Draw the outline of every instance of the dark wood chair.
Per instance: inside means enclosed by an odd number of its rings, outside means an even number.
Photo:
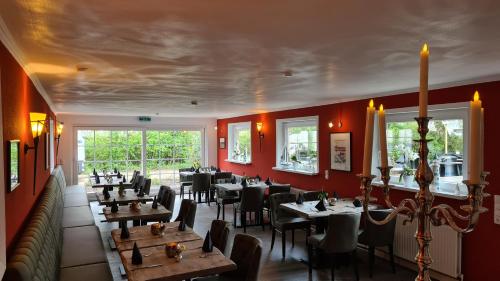
[[[205,201],[210,207],[210,193],[209,195],[211,184],[211,174],[207,173],[196,173],[192,176],[193,182],[192,180],[191,191],[192,191],[194,196],[193,198],[196,200],[196,195],[198,195],[198,203],[201,203],[201,195],[205,193]]]
[[[228,236],[229,236],[229,231],[228,224],[226,221],[220,220],[213,220],[211,224],[210,232],[212,241],[213,241],[213,245],[219,249],[222,253],[224,253],[226,248]]]
[[[304,198],[304,201],[315,201],[319,200],[318,197],[321,191],[307,191],[302,193]]]
[[[246,221],[247,217],[247,213],[254,213],[256,221],[259,220],[263,230],[265,230],[263,212],[263,207],[264,189],[256,187],[247,187],[242,189],[241,194],[241,200],[239,204],[235,204],[234,213],[234,225],[236,225],[236,215],[239,210],[240,214],[240,218],[245,234],[247,225]]]
[[[185,193],[186,189],[188,190],[189,196],[191,195],[191,191],[189,188],[185,188],[187,186],[191,186],[192,182],[192,175],[181,175],[180,173],[183,172],[191,172],[192,170],[192,168],[190,167],[188,168],[180,168],[179,170],[179,184],[180,192],[179,194],[181,198],[184,198]]]
[[[237,265],[237,269],[232,271],[221,273],[219,280],[230,281],[255,281],[259,280],[260,266],[260,261],[262,253],[262,243],[258,238],[244,234],[236,234],[234,241],[230,258]]]
[[[196,214],[197,205],[196,201],[188,199],[182,199],[181,204],[178,215],[175,221],[179,221],[184,220],[184,223],[191,228],[193,228]]]
[[[295,202],[296,198],[294,194],[288,193],[276,193],[270,196],[271,212],[271,222],[272,230],[271,251],[274,245],[276,232],[280,232],[282,239],[282,255],[283,259],[285,258],[286,246],[286,231],[292,231],[292,246],[294,246],[294,236],[296,229],[302,229],[306,231],[306,242],[311,233],[311,221],[307,219],[294,216],[281,208],[280,207],[281,204],[286,203]]]

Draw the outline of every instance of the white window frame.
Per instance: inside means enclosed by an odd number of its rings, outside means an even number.
[[[463,180],[467,179],[468,163],[469,126],[469,111],[470,105],[468,102],[456,103],[434,105],[428,106],[428,116],[433,118],[433,120],[456,119],[463,119],[463,141],[464,145],[463,152],[463,164],[462,168],[463,174]],[[418,116],[419,107],[408,107],[406,108],[390,109],[386,110],[386,123],[395,122],[406,122],[411,121]],[[447,183],[449,184],[440,183],[439,190],[432,190],[435,195],[456,199],[464,199],[467,195],[467,187],[462,183],[458,183],[458,191],[456,184]],[[378,177],[374,181],[376,185],[381,184],[380,173],[377,167],[380,166],[380,147],[378,123],[378,114],[375,115],[373,150],[372,155],[372,173]],[[402,184],[394,183],[390,183],[391,187],[399,190],[416,191],[419,187],[406,187]]]
[[[271,169],[275,170],[306,175],[317,175],[319,170],[320,155],[319,150],[319,118],[316,114],[316,116],[307,116],[294,118],[280,119],[276,119],[276,153],[275,166]],[[287,129],[291,127],[300,127],[302,126],[316,126],[317,130],[316,138],[317,152],[318,150],[317,157],[316,167],[312,171],[308,170],[303,170],[299,168],[295,168],[292,166],[282,166],[281,161],[282,153],[284,145],[288,143]]]
[[[252,123],[253,122],[249,121],[247,122],[229,123],[228,126],[228,158],[224,161],[234,163],[243,164],[247,165],[252,163]],[[233,154],[236,136],[236,132],[247,128],[250,132],[250,141],[248,155],[246,161],[240,161],[233,159],[234,155]]]

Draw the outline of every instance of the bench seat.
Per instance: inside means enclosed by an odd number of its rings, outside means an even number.
[[[61,281],[112,281],[113,279],[109,267],[107,263],[97,263],[99,264],[94,264],[74,267],[70,267],[61,269],[59,279]]]
[[[77,207],[69,207],[63,208],[63,214],[62,227],[64,228],[75,227],[95,225],[94,218],[90,209],[88,206],[79,206]]]

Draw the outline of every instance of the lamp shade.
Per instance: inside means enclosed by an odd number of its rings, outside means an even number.
[[[263,124],[261,123],[263,122],[257,122],[256,125],[257,131],[260,132],[261,132]]]
[[[47,114],[43,113],[30,112],[30,116],[31,128],[33,136],[33,138],[39,137],[42,133],[45,125],[46,115]]]
[[[57,127],[57,135],[59,136],[61,135],[63,130],[64,124],[63,122],[58,122]]]

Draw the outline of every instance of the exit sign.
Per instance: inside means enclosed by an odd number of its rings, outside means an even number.
[[[140,122],[149,122],[151,121],[151,117],[147,116],[139,116],[138,119]]]

